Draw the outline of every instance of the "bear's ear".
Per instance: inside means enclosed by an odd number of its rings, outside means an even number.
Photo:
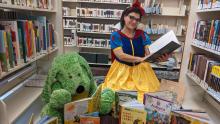
[[[94,80],[92,72],[89,65],[88,64],[88,63],[84,58],[79,55],[78,60],[82,68],[82,69],[86,71],[88,76],[90,80],[90,95],[94,95],[93,94],[96,90],[97,86],[95,81]]]

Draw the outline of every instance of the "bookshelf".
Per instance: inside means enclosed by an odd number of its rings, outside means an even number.
[[[220,10],[220,8],[215,8],[213,9],[205,9],[199,10],[201,9],[196,10],[197,13],[201,13],[214,12],[219,12]]]
[[[18,20],[19,16],[23,15],[22,17],[37,16],[35,17],[41,16],[45,16],[49,23],[54,24],[54,39],[56,42],[55,46],[44,51],[40,53],[34,52],[35,54],[25,63],[22,62],[10,69],[6,72],[2,72],[0,76],[0,97],[1,103],[5,104],[2,109],[0,106],[0,109],[6,110],[5,113],[1,113],[0,118],[0,124],[4,119],[10,123],[15,123],[17,122],[26,123],[27,118],[23,116],[29,112],[33,112],[30,110],[35,102],[41,103],[40,96],[43,88],[29,86],[28,88],[26,85],[30,78],[36,75],[40,74],[46,75],[50,66],[51,62],[52,62],[54,57],[63,52],[63,43],[61,38],[63,35],[62,26],[62,14],[62,10],[61,1],[56,1],[52,0],[53,9],[46,9],[34,7],[30,7],[10,4],[0,3],[0,7],[2,13],[6,12],[10,12],[19,13],[19,15],[12,20]],[[8,20],[8,17],[0,15],[1,20]],[[34,111],[35,116],[40,114]],[[1,115],[6,115],[3,119]]]
[[[192,81],[198,85],[207,93],[211,96],[218,102],[220,102],[220,97],[218,96],[214,93],[209,90],[208,91],[208,86],[206,82],[202,80],[196,75],[193,73],[189,71],[188,70],[187,75]]]
[[[85,19],[93,19],[106,20],[112,20],[119,21],[121,19],[119,18],[112,18],[98,17],[83,17],[80,16],[76,18]]]
[[[184,82],[186,86],[187,91],[185,97],[185,101],[183,105],[183,107],[192,107],[207,111],[213,121],[213,123],[218,123],[220,120],[219,118],[220,114],[220,107],[219,94],[217,98],[217,93],[214,92],[210,90],[211,88],[209,83],[204,81],[204,79],[201,80],[194,72],[189,71],[188,67],[190,63],[190,55],[191,53],[202,54],[206,56],[207,57],[213,58],[214,60],[219,61],[219,57],[220,53],[215,50],[211,49],[211,47],[210,46],[205,44],[205,42],[202,42],[195,40],[196,36],[196,33],[194,29],[196,26],[196,21],[201,20],[215,20],[220,19],[219,8],[217,9],[209,9],[199,10],[198,7],[198,0],[194,0],[196,1],[191,1],[191,9],[189,14],[188,29],[186,35],[186,40],[184,48],[183,59],[183,61],[181,67],[180,78],[180,82]],[[204,34],[209,36],[209,32]],[[203,66],[199,68],[204,68],[206,65]]]
[[[93,34],[106,35],[111,35],[111,33],[109,32],[91,32],[87,31],[89,32],[85,31],[77,31],[77,33],[88,34]]]
[[[15,5],[7,4],[0,3],[0,8],[9,9],[16,10],[29,11],[27,10],[31,11],[46,12],[52,13],[56,13],[56,10],[44,9],[37,8],[24,6]]]
[[[118,5],[130,5],[130,3],[126,3],[116,2],[103,2],[99,1],[101,2],[95,1],[97,2],[93,1],[82,1],[78,0],[80,1],[68,0],[63,0],[63,2],[72,3],[83,3],[96,4],[105,4]]]
[[[220,56],[220,52],[206,47],[204,46],[199,45],[193,42],[191,45],[194,47],[198,48],[207,52],[211,53],[215,55]]]

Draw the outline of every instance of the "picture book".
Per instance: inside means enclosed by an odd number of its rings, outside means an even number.
[[[145,60],[149,62],[153,62],[157,61],[158,58],[165,54],[169,54],[172,53],[172,52],[180,47],[181,47],[181,45],[177,39],[177,38],[172,30],[170,31],[151,44],[149,47],[150,54],[149,55],[145,57]]]
[[[120,105],[122,105],[124,103],[129,102],[135,100],[137,100],[137,92],[135,91],[127,91],[123,90],[125,91],[116,91],[115,96],[115,101],[114,116],[117,117],[118,117],[120,109]]]
[[[144,94],[144,101],[145,109],[147,113],[147,124],[155,123],[162,124],[168,124],[169,122],[169,118],[171,110],[172,110],[173,102],[160,98],[156,96],[153,96],[148,94]]]
[[[146,111],[144,109],[144,105],[140,103],[137,102],[139,101],[133,101],[129,102],[125,102],[127,103],[121,105],[119,120],[119,124],[145,124],[146,122]]]
[[[207,113],[202,111],[194,110],[176,110],[171,112],[170,120],[170,124],[210,124],[211,122],[211,120]]]

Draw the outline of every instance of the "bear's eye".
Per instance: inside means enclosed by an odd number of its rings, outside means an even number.
[[[79,72],[78,74],[79,78],[81,75]]]
[[[72,75],[69,75],[69,78],[72,79]]]

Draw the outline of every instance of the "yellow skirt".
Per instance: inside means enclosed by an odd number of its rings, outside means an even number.
[[[112,65],[107,75],[103,84],[102,83],[103,88],[110,88],[114,90],[114,91],[123,90],[133,90],[138,91],[138,99],[139,101],[143,101],[143,94],[147,92],[154,92],[159,90],[160,84],[160,83],[155,74],[152,68],[149,63],[145,62],[139,64],[139,65],[134,66],[130,66],[121,63],[116,60],[115,60]]]

